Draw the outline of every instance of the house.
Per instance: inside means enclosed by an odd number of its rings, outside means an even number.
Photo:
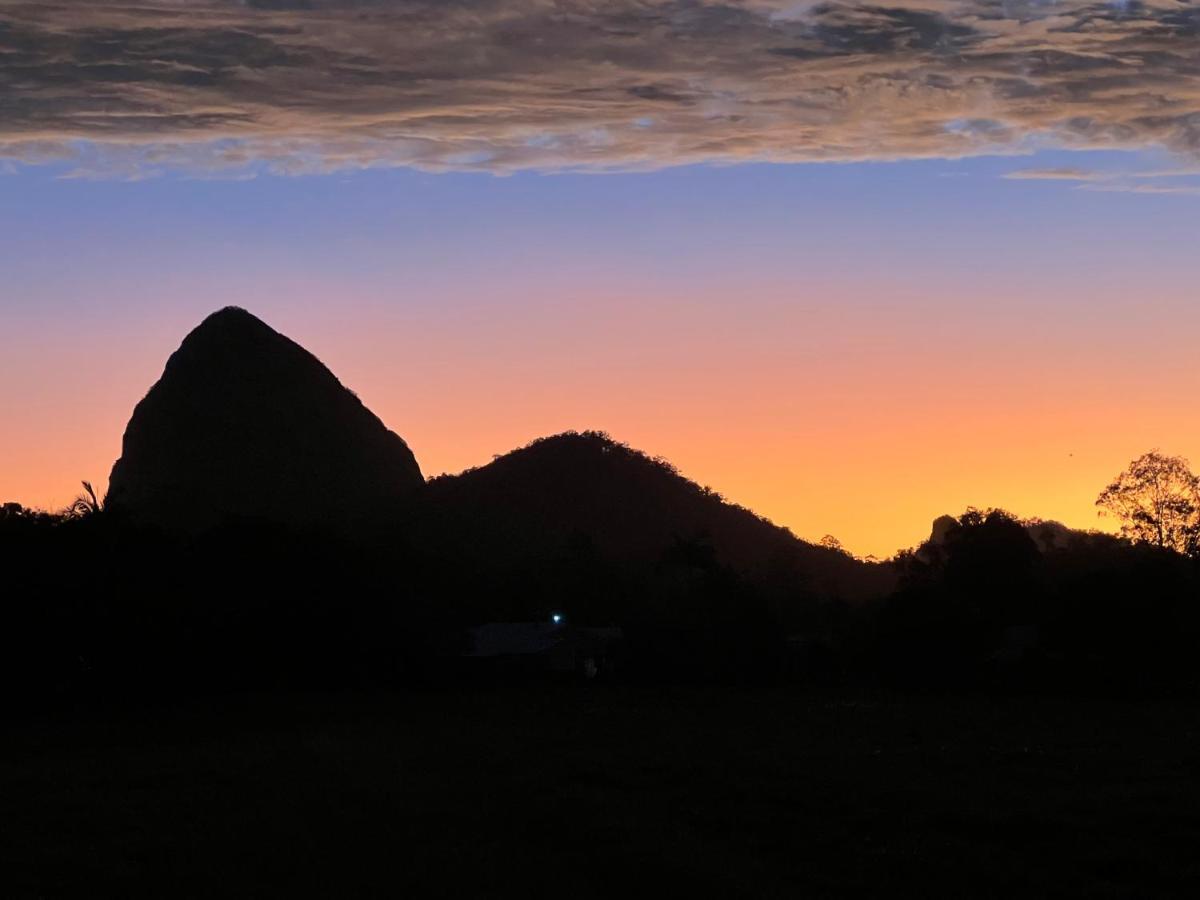
[[[543,622],[497,622],[480,625],[469,629],[470,648],[463,656],[483,667],[502,672],[572,674],[588,680],[612,673],[617,665],[622,632],[620,628],[579,627],[567,623],[561,615],[556,615]]]

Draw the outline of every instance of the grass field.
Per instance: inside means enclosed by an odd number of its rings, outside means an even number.
[[[1200,707],[1182,702],[910,698],[677,688],[530,686],[365,695],[256,696],[194,702],[175,709],[76,712],[8,723],[0,756],[0,894],[5,897],[266,896],[625,897],[647,888],[667,897],[942,896],[1195,896],[1200,884]]]

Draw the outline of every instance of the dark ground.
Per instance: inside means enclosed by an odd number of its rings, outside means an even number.
[[[0,890],[3,897],[265,896],[624,897],[652,885],[660,896],[1193,896],[1200,878],[1200,705],[1184,702],[987,699],[910,699],[722,689],[531,686],[481,691],[461,689],[377,695],[258,696],[196,702],[170,710],[72,712],[8,722],[0,755]]]

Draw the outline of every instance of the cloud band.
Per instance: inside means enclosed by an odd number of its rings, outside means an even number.
[[[1041,146],[1128,148],[1162,146],[1185,154],[1200,151],[1200,8],[1174,0],[1088,2],[1037,0],[944,0],[886,5],[748,0],[713,3],[696,0],[203,0],[0,2],[0,158],[21,163],[68,161],[82,171],[136,174],[168,167],[231,174],[263,166],[286,173],[377,166],[488,170],[635,169],[694,162],[854,160],[960,156]]]

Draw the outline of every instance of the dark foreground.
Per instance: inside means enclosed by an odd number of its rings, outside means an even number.
[[[190,703],[184,710],[61,714],[7,725],[0,762],[0,893],[7,897],[266,896],[624,897],[651,886],[663,896],[1194,896],[1200,862],[1200,706],[1183,702],[980,699],[897,699],[698,689],[578,689],[563,686],[397,694],[258,697]]]

